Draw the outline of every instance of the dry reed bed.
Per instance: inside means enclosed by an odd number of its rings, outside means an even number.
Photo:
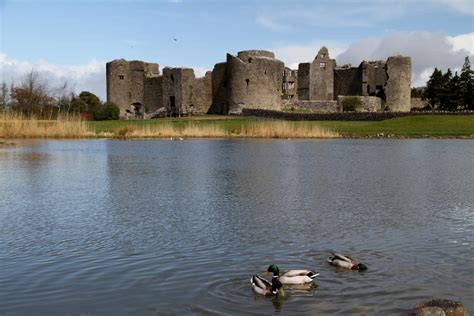
[[[93,130],[89,123],[76,116],[67,116],[61,117],[56,120],[41,120],[34,118],[29,118],[16,114],[2,113],[0,117],[0,138],[10,139],[15,138],[90,138],[95,137],[118,138],[201,138],[224,137],[283,138],[331,138],[340,137],[340,134],[321,128],[313,123],[280,121],[261,121],[245,123],[235,130],[228,130],[223,125],[207,124],[190,121],[180,126],[169,123],[142,126],[132,125],[127,125],[116,130],[98,133]]]
[[[230,131],[221,126],[215,125],[206,125],[190,122],[181,127],[177,127],[170,124],[166,124],[155,126],[150,126],[138,127],[133,125],[129,125],[114,131],[113,136],[120,138],[149,138],[164,137],[162,138],[185,137],[205,138],[214,137],[236,137],[259,138],[336,138],[341,136],[337,133],[320,127],[313,123],[278,121],[259,121],[247,124],[243,124],[240,128]]]
[[[234,132],[234,136],[247,137],[270,138],[336,138],[341,136],[336,132],[325,129],[313,123],[301,122],[277,121],[256,121],[243,126],[240,130]]]
[[[83,138],[94,137],[97,135],[89,129],[88,123],[75,116],[68,116],[60,117],[56,120],[42,120],[34,118],[29,118],[16,114],[5,114],[0,115],[0,138]]]

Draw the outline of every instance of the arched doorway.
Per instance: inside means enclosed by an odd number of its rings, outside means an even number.
[[[139,102],[135,102],[131,104],[133,112],[135,116],[135,118],[143,118],[144,115],[143,110],[143,105]]]

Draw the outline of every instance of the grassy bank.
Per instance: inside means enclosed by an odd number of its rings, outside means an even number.
[[[460,138],[474,138],[474,116],[470,115],[461,115],[451,116],[447,115],[439,116],[434,115],[430,116],[412,116],[396,118],[382,121],[370,122],[350,121],[319,121],[318,124],[322,127],[337,131],[345,137],[374,137],[383,134],[383,137],[412,138],[428,137],[447,138],[455,137]]]
[[[382,121],[320,121],[286,122],[293,126],[314,126],[323,130],[335,132],[344,137],[380,137],[413,138],[431,137],[442,138],[474,138],[474,116],[470,115],[440,116],[432,115],[430,116],[412,116],[396,118]],[[128,125],[132,125],[141,129],[164,125],[182,128],[191,122],[200,126],[213,126],[223,130],[233,136],[248,136],[251,132],[245,134],[238,131],[254,129],[258,125],[263,126],[270,125],[280,121],[270,121],[260,120],[250,117],[228,116],[215,116],[210,116],[175,119],[116,121],[91,122],[91,127],[97,132],[110,132]],[[259,133],[260,137],[272,137],[271,135],[263,136],[264,133]],[[276,131],[279,127],[273,126],[271,130]],[[280,136],[293,138],[296,136],[284,135]],[[299,135],[303,135],[300,130]]]
[[[208,115],[209,116],[182,118],[169,118],[153,120],[130,120],[85,122],[73,117],[67,117],[51,121],[46,121],[3,115],[0,119],[0,139],[25,138],[76,138],[99,137],[124,138],[215,137],[257,137],[280,138],[323,138],[346,137],[384,137],[407,138],[429,137],[448,138],[452,137],[463,138],[474,138],[474,116],[463,115],[449,116],[411,116],[373,122],[347,121],[289,121],[263,120],[250,117]]]

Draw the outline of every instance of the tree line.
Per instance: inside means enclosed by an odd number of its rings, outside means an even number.
[[[425,88],[412,88],[412,97],[420,98],[426,101],[428,105],[423,109],[428,110],[443,110],[447,111],[468,110],[474,110],[473,97],[474,72],[471,68],[469,57],[466,57],[460,73],[458,76],[458,72],[452,73],[451,69],[447,69],[446,73],[443,73],[440,69],[435,68],[427,83]]]
[[[74,114],[79,115],[88,120],[114,120],[119,118],[120,111],[117,105],[111,102],[107,102],[103,103],[96,95],[87,91],[83,91],[77,96],[72,90],[67,81],[57,86],[51,86],[37,71],[32,70],[23,77],[19,84],[11,83],[9,86],[4,80],[0,86],[0,110],[7,111],[13,111],[27,117],[34,117],[42,119],[56,119],[59,115],[70,114]]]

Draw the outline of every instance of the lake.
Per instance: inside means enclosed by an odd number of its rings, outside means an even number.
[[[19,146],[0,149],[0,315],[85,315],[254,314],[310,315],[319,314],[406,314],[416,303],[436,297],[461,300],[470,312],[474,312],[474,259],[473,242],[474,214],[474,142],[470,140],[371,140],[349,139],[328,140],[198,139],[181,141],[163,140],[124,141],[110,140],[50,141],[18,141]],[[313,286],[287,289],[285,298],[272,299],[257,296],[252,292],[249,281],[254,273],[260,274],[273,262],[282,269],[311,268],[321,273]],[[339,271],[328,265],[325,260],[333,250],[352,255],[367,263],[367,272]]]

